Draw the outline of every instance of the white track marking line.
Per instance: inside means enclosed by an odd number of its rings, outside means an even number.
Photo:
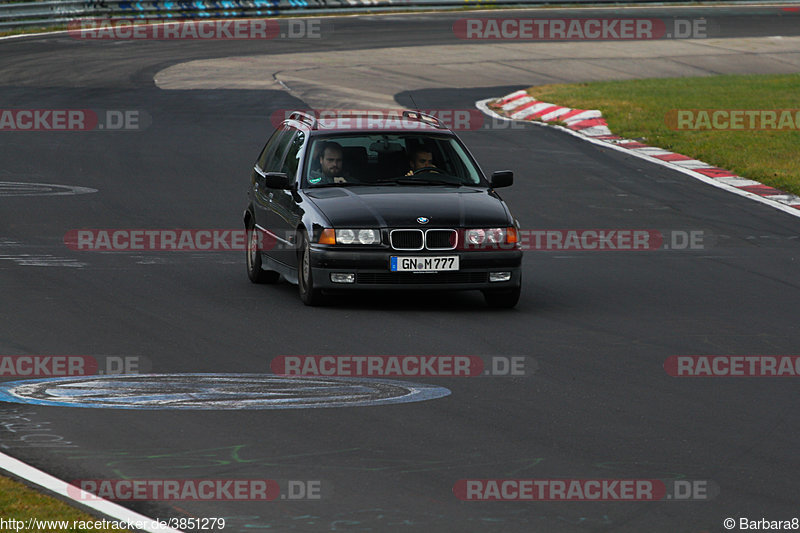
[[[140,523],[144,525],[140,530],[156,533],[183,533],[178,530],[160,526],[158,522],[153,519],[134,512],[110,501],[99,498],[92,494],[76,488],[68,490],[71,485],[66,482],[33,467],[19,460],[0,452],[0,469],[45,489],[57,494],[61,497],[75,502],[81,506],[87,507],[113,519],[129,523]],[[81,498],[86,496],[86,500],[75,499],[70,493],[79,492]]]

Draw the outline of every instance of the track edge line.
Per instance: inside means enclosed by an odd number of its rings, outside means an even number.
[[[155,533],[183,533],[179,530],[160,526],[158,521],[130,510],[120,505],[101,498],[77,488],[64,481],[38,469],[22,461],[0,452],[0,470],[7,472],[12,475],[56,494],[61,498],[74,502],[80,507],[87,507],[111,518],[127,523],[150,523],[149,527],[138,528],[144,531]],[[82,500],[74,498],[69,492],[77,492],[92,499]],[[75,487],[69,491],[68,487]]]

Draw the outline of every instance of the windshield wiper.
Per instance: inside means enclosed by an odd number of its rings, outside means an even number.
[[[399,178],[380,179],[375,183],[388,183],[402,185],[449,185],[459,187],[463,185],[462,183],[441,179],[432,179],[428,178],[424,179],[412,177],[397,177]]]
[[[333,187],[340,187],[345,186],[360,185],[360,183],[344,182],[334,182],[330,183],[311,184],[314,189],[318,188]]]

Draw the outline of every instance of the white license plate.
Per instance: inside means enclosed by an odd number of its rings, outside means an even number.
[[[418,272],[459,271],[459,256],[390,256],[390,271],[401,272],[407,271]]]

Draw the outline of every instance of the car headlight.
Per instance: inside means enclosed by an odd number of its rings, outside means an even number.
[[[480,245],[484,243],[486,238],[486,232],[482,229],[471,229],[466,231],[466,240],[469,244],[476,245]]]
[[[380,234],[377,230],[369,229],[361,229],[358,233],[358,242],[365,245],[376,244],[380,242]]]
[[[486,230],[486,239],[488,243],[494,244],[505,243],[505,229],[501,228],[494,228]]]
[[[380,231],[375,229],[335,229],[335,240],[336,244],[342,244],[347,245],[351,244],[370,245],[380,243]]]
[[[468,245],[475,246],[488,245],[513,244],[517,243],[518,239],[516,228],[511,227],[504,228],[469,229],[465,231],[465,240]]]
[[[336,230],[335,235],[336,233],[336,242],[339,244],[352,244],[355,240],[355,234],[353,230],[349,229],[343,229],[341,230]]]

